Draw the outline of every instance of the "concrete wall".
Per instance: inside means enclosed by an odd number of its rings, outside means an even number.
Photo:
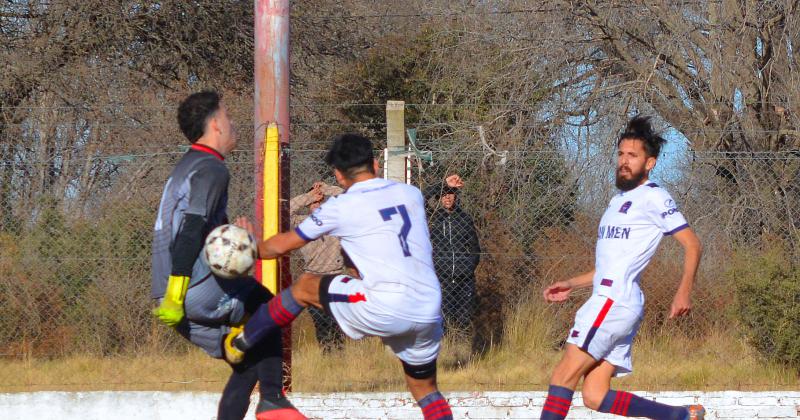
[[[218,393],[112,392],[37,392],[32,393],[0,394],[0,420],[50,419],[69,420],[118,420],[141,419],[164,420],[215,420]],[[747,419],[800,419],[800,392],[680,392],[636,393],[669,404],[680,405],[702,403],[708,408],[708,419],[742,420]],[[343,393],[339,394],[292,394],[291,399],[302,412],[313,419],[422,419],[420,411],[408,393]],[[446,393],[457,419],[538,419],[546,395],[542,392],[480,392],[474,393]],[[577,396],[567,419],[586,419],[619,418],[591,412],[582,406]],[[256,401],[251,401],[250,419]]]

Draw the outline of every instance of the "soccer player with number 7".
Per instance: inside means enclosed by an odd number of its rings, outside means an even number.
[[[440,286],[433,267],[431,246],[423,196],[417,187],[376,177],[378,166],[370,140],[357,134],[346,134],[335,138],[324,160],[332,167],[337,182],[347,191],[326,201],[294,230],[278,234],[259,243],[259,258],[270,259],[284,255],[324,235],[338,236],[342,248],[353,263],[360,276],[302,274],[295,282],[255,313],[246,324],[242,332],[232,332],[225,340],[226,359],[236,361],[270,331],[288,325],[308,306],[322,308],[329,313],[348,336],[354,339],[377,335],[392,350],[402,363],[408,388],[420,407],[426,420],[452,420],[451,408],[436,386],[436,364],[442,336],[441,297]],[[244,219],[236,223],[252,231],[252,225]]]

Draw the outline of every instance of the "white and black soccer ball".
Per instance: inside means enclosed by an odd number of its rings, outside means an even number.
[[[203,253],[205,261],[215,275],[222,278],[231,279],[247,275],[253,266],[257,258],[257,246],[255,238],[245,229],[232,224],[225,224],[217,227],[210,232],[206,238]]]

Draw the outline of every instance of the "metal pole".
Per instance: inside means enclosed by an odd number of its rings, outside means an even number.
[[[264,195],[275,194],[280,198],[280,231],[286,231],[289,227],[288,207],[289,183],[289,161],[285,151],[290,139],[289,114],[289,58],[290,54],[289,37],[289,24],[290,4],[289,0],[254,0],[255,28],[254,78],[255,90],[254,132],[255,180],[256,193],[255,204],[255,217],[256,231],[259,235],[263,231],[264,209]],[[263,181],[264,177],[264,149],[265,131],[269,123],[276,123],[278,127],[280,147],[280,171],[278,186],[265,186]],[[284,383],[287,388],[291,385],[290,369],[291,365],[291,334],[289,328],[284,328],[284,361],[286,368]],[[287,287],[291,282],[288,257],[283,257],[278,263],[278,283],[281,287]],[[261,264],[256,265],[256,276],[262,281]]]

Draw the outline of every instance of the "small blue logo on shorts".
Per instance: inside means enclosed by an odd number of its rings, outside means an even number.
[[[573,330],[571,334],[572,339],[573,338],[575,338],[579,337],[579,331],[575,330]]]

